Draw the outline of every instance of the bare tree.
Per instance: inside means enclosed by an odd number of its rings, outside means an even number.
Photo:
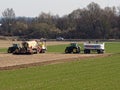
[[[13,25],[15,22],[15,13],[13,9],[11,8],[12,9],[9,8],[5,9],[2,13],[2,24],[5,31],[7,35],[10,35],[11,33],[11,29]]]
[[[120,17],[120,6],[116,9],[118,9],[118,13]]]

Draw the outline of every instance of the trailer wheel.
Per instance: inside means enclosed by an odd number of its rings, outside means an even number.
[[[101,50],[101,54],[105,53],[104,52],[104,50]]]
[[[90,50],[88,48],[88,54],[90,54]]]
[[[42,53],[45,53],[45,51],[46,50],[42,49]]]
[[[103,54],[105,52],[102,50],[97,50],[98,55],[99,54]]]
[[[33,54],[37,54],[38,50],[37,52],[37,49],[33,49]]]
[[[89,49],[85,49],[84,52],[84,54],[90,54],[90,50]]]

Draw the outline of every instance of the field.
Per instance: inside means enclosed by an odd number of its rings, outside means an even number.
[[[47,46],[48,50],[46,54],[42,54],[30,55],[17,55],[7,54],[6,51],[7,53],[7,48],[11,45],[13,44],[11,43],[22,43],[20,42],[1,41],[1,43],[0,48],[1,46],[0,53],[1,51],[0,58],[0,69],[5,69],[18,68],[32,66],[38,64],[48,64],[60,62],[71,61],[72,59],[79,58],[89,57],[93,57],[97,56],[95,54],[89,55],[84,55],[78,54],[80,55],[76,54],[77,55],[69,54],[64,54],[64,50],[67,45],[65,45],[71,43],[69,42],[47,42]],[[81,43],[80,41],[79,43]]]
[[[6,69],[17,68],[26,67],[39,65],[44,64],[51,64],[64,62],[68,61],[72,61],[72,60],[76,59],[80,58],[78,59],[93,57],[102,56],[106,56],[109,54],[64,54],[65,47],[71,42],[47,42],[47,46],[48,50],[47,53],[43,54],[27,55],[14,55],[5,53],[7,52],[7,47],[10,46],[10,40],[9,42],[1,41],[4,42],[0,45],[3,45],[0,47],[4,46],[4,47],[0,49],[1,52],[4,52],[0,54],[0,69],[3,69],[1,70]],[[21,43],[19,42],[11,42],[11,44],[14,43]],[[82,46],[81,42],[77,42],[81,45],[79,46]]]
[[[71,90],[119,90],[120,88],[120,42],[115,42],[117,43],[106,43],[106,52],[105,56],[100,55],[96,56],[98,54],[91,54],[94,56],[89,56],[82,58],[80,57],[84,56],[84,54],[76,55],[71,54],[64,57],[69,57],[69,58],[61,59],[65,62],[63,63],[57,63],[61,60],[59,59],[58,61],[51,64],[37,65],[36,66],[18,69],[6,70],[1,70],[0,73],[0,90],[66,90],[64,89]],[[59,58],[64,55],[65,55],[63,49],[64,51],[64,46],[69,43],[63,43],[59,45],[56,44],[48,46],[49,50],[47,53],[42,55],[50,55],[49,58],[53,55],[55,54],[56,57]],[[4,55],[8,55],[6,58],[11,56],[14,57],[14,56],[6,54]],[[3,52],[4,51],[6,47],[2,47]],[[1,59],[3,55],[1,55],[0,60],[1,62]],[[9,63],[13,61],[14,61],[14,59],[9,62]],[[31,57],[29,56],[23,56],[26,57]],[[74,56],[71,59],[70,57]],[[60,56],[60,57],[57,56],[61,55]],[[6,57],[2,58],[4,59]]]

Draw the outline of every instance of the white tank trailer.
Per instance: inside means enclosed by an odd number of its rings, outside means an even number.
[[[95,42],[96,43],[86,42],[88,43],[84,43],[84,53],[86,54],[90,54],[92,52],[90,51],[95,51],[99,54],[103,54],[105,51],[105,43]]]

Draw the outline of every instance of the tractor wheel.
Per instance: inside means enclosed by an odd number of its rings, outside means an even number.
[[[65,52],[66,53],[68,53],[68,49],[66,47]]]
[[[14,54],[18,54],[19,53],[19,49],[15,49],[12,53]]]
[[[12,53],[10,48],[9,50],[8,48],[7,52],[10,53]]]
[[[77,53],[77,48],[73,48],[73,53]]]

